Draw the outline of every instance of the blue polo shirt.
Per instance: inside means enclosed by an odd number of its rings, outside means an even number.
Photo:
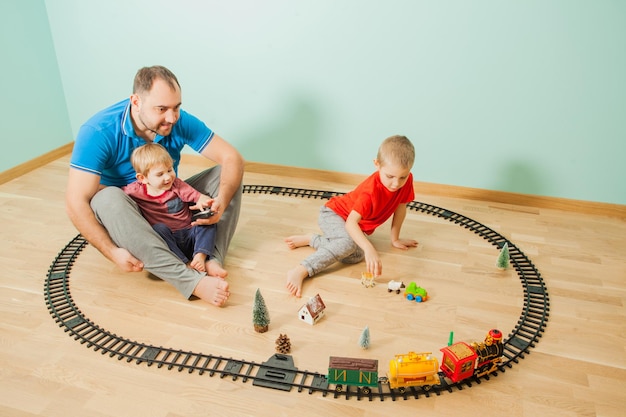
[[[135,173],[130,161],[131,154],[134,149],[146,143],[144,139],[135,134],[130,115],[130,99],[125,99],[97,113],[81,126],[75,142],[70,162],[71,167],[101,176],[100,184],[111,186],[124,186],[136,180]],[[153,140],[166,148],[174,160],[174,169],[176,173],[180,160],[181,152],[185,144],[199,153],[206,147],[215,133],[197,118],[181,109],[179,119],[168,136],[158,136]]]

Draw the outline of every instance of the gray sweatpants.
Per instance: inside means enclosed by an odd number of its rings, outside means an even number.
[[[187,267],[168,247],[164,240],[158,235],[142,215],[136,203],[118,187],[107,187],[97,192],[91,202],[91,206],[101,224],[106,228],[114,243],[120,247],[126,248],[131,254],[144,263],[145,270],[170,283],[188,299],[200,280],[206,274]],[[240,210],[242,190],[241,185],[238,191],[233,197],[229,205],[222,215],[216,230],[215,248],[211,257],[223,265],[226,254],[237,225]],[[216,166],[191,177],[186,182],[202,193],[214,197],[218,195],[221,167]]]
[[[322,206],[319,213],[318,222],[323,235],[314,234],[308,245],[317,250],[300,263],[307,269],[309,277],[312,277],[335,263],[340,262],[348,264],[353,264],[361,262],[364,258],[364,252],[354,241],[346,231],[344,219],[326,206]]]

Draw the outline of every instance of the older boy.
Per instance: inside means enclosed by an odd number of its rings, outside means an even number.
[[[352,264],[357,263],[365,259],[367,271],[374,276],[382,274],[382,263],[376,250],[367,237],[389,218],[393,215],[391,230],[391,242],[393,246],[404,250],[418,245],[417,241],[410,239],[400,239],[400,230],[406,215],[406,204],[414,200],[413,180],[410,171],[413,165],[415,153],[412,143],[404,136],[395,135],[385,139],[379,148],[377,157],[374,161],[377,170],[352,191],[344,195],[333,197],[321,208],[318,221],[323,234],[301,235],[290,236],[284,240],[289,248],[293,249],[307,245],[317,250],[288,272],[286,286],[290,294],[301,297],[303,279],[315,275],[337,262]]]

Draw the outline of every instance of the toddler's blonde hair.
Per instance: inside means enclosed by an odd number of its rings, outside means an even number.
[[[164,165],[169,167],[173,166],[173,159],[164,147],[157,143],[147,143],[139,147],[134,150],[131,155],[131,163],[136,172],[145,176],[147,176],[151,168],[157,165]]]

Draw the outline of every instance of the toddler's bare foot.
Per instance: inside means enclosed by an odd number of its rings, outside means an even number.
[[[229,286],[228,282],[221,278],[212,276],[204,276],[199,282],[193,292],[194,295],[209,303],[219,307],[225,304],[230,294],[228,290]]]
[[[308,272],[304,266],[299,265],[287,272],[287,278],[286,287],[289,293],[299,298],[301,297],[302,284],[304,279],[308,276]]]
[[[308,246],[311,239],[311,235],[294,235],[286,238],[284,240],[287,245],[290,249],[294,249],[305,246]]]
[[[189,264],[190,267],[198,271],[202,272],[206,272],[205,264],[206,258],[206,254],[202,253],[197,253],[193,258]]]
[[[228,275],[228,273],[215,259],[211,259],[205,263],[206,267],[207,274],[211,276],[214,276],[225,279]]]

